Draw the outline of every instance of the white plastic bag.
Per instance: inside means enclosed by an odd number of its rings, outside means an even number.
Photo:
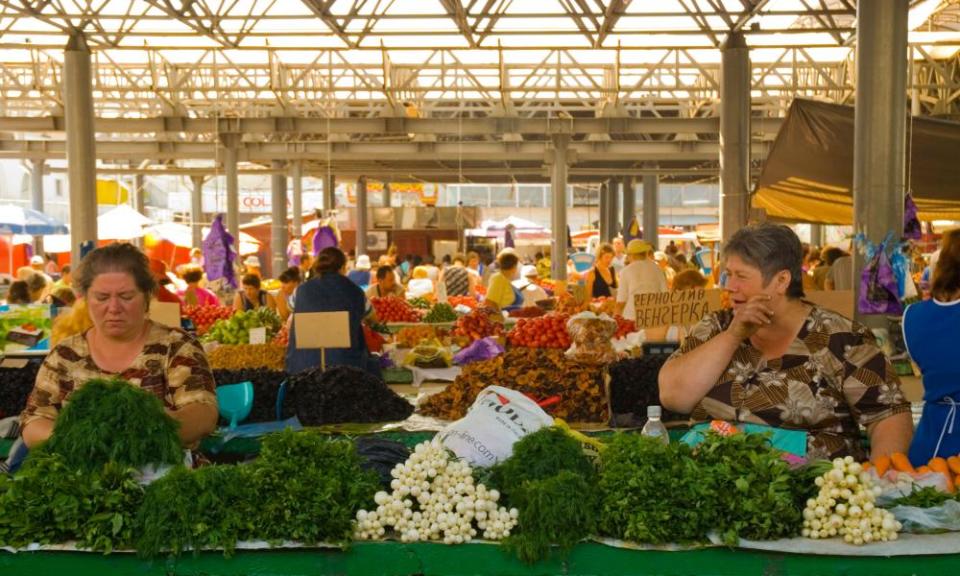
[[[513,444],[523,437],[553,423],[553,419],[533,401],[520,392],[499,386],[489,386],[480,392],[465,417],[447,426],[436,436],[436,440],[473,466],[488,467],[511,456]]]
[[[903,524],[903,531],[911,533],[936,533],[948,531],[960,531],[960,502],[953,500],[948,500],[939,506],[930,508],[923,508],[908,506],[897,506],[890,509],[896,519]]]

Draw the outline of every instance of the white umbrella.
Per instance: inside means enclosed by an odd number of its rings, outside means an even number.
[[[43,244],[44,252],[54,254],[68,253],[71,252],[71,238],[70,234],[55,234],[51,235],[43,235]]]
[[[128,240],[144,236],[144,226],[152,225],[152,220],[139,213],[128,205],[122,204],[99,216],[97,220],[98,226],[98,238],[110,240]]]

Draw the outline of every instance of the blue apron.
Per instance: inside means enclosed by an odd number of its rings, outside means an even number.
[[[960,337],[960,303],[945,305],[930,300],[910,305],[903,315],[903,327],[905,342],[912,358],[920,368],[923,375],[924,395],[924,408],[909,451],[909,459],[915,465],[925,464],[935,456],[945,457],[960,454],[960,430],[956,429],[955,422],[960,396],[960,370],[956,363],[956,343]]]

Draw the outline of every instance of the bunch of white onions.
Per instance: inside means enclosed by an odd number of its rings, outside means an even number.
[[[356,536],[363,540],[383,537],[391,527],[403,542],[412,542],[442,539],[447,545],[467,542],[481,534],[486,540],[497,540],[507,537],[517,521],[518,511],[497,506],[500,496],[497,490],[489,490],[482,484],[474,484],[471,467],[464,462],[452,460],[447,450],[438,444],[427,442],[417,445],[414,452],[404,464],[397,465],[392,471],[391,493],[382,491],[375,494],[376,511],[360,510],[356,517]]]
[[[845,542],[856,545],[896,540],[901,526],[890,511],[875,507],[875,499],[881,492],[881,487],[873,485],[872,479],[851,456],[842,459],[838,458],[833,461],[833,468],[815,481],[820,490],[817,497],[809,499],[803,514],[804,521],[802,535],[814,539],[823,539],[842,535]]]

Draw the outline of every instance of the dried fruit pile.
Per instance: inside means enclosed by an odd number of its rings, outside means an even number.
[[[447,420],[455,420],[463,417],[481,391],[488,386],[495,384],[514,389],[530,396],[539,402],[557,397],[557,401],[545,408],[551,415],[573,422],[601,422],[607,419],[607,409],[603,383],[603,370],[599,367],[584,366],[567,360],[561,350],[548,350],[525,348],[511,349],[494,359],[474,362],[464,367],[462,373],[444,390],[426,399],[419,410],[423,414]]]
[[[247,344],[239,345],[221,345],[209,352],[207,356],[211,369],[234,370],[261,368],[273,370],[284,370],[286,347],[274,344],[253,345]]]
[[[398,297],[389,296],[387,297],[371,298],[371,302],[378,320],[381,322],[419,322],[421,318],[420,314],[405,300]]]
[[[566,327],[570,315],[559,313],[552,313],[539,318],[525,318],[518,320],[516,327],[509,333],[508,338],[510,344],[514,346],[537,348],[552,348],[565,349],[570,347],[571,340]]]
[[[309,369],[292,376],[290,380],[291,403],[300,422],[307,427],[338,423],[361,423],[399,421],[408,418],[413,411],[413,405],[394,392],[380,379],[362,370],[347,366],[337,366],[324,371],[320,368]]]
[[[402,328],[395,336],[395,341],[398,346],[404,348],[412,348],[419,344],[422,340],[428,340],[438,338],[444,330],[439,330],[431,326],[423,325],[421,326],[411,326]]]

